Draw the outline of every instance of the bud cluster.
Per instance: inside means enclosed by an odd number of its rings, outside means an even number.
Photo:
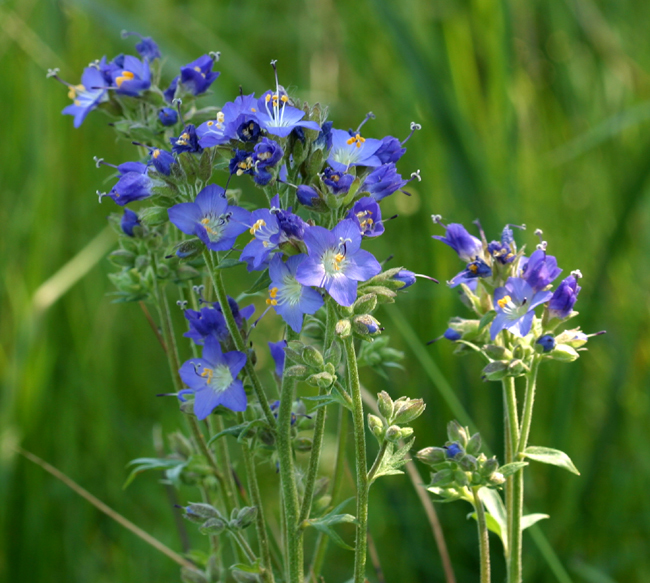
[[[413,434],[413,429],[409,427],[399,427],[403,425],[407,425],[416,419],[424,412],[426,405],[422,399],[412,399],[405,397],[400,397],[394,402],[386,391],[382,391],[378,396],[377,403],[381,416],[368,414],[368,427],[381,445],[385,441],[395,443],[401,439],[409,439]]]

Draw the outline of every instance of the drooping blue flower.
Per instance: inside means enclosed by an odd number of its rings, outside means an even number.
[[[496,312],[496,316],[492,322],[490,332],[492,340],[504,329],[508,330],[516,336],[524,338],[530,331],[534,315],[534,309],[539,305],[549,300],[552,296],[552,292],[535,291],[525,279],[510,277],[504,286],[496,289],[494,293],[494,305]]]
[[[133,96],[137,96],[143,91],[148,90],[151,85],[151,72],[148,60],[146,58],[141,60],[129,55],[126,55],[120,67],[114,69],[111,73],[113,82],[118,94]]]
[[[247,400],[242,381],[236,377],[245,365],[247,357],[244,353],[237,351],[223,353],[219,341],[210,335],[205,341],[202,358],[192,359],[184,363],[179,370],[181,378],[189,389],[181,391],[178,396],[182,398],[189,393],[194,394],[194,413],[200,421],[205,419],[220,405],[237,412],[244,411],[247,405]]]
[[[134,237],[134,232],[133,230],[136,225],[140,225],[140,221],[137,214],[133,211],[125,208],[124,213],[122,217],[120,225],[122,230],[126,235],[130,237]]]
[[[403,282],[404,284],[401,290],[403,290],[411,286],[415,283],[416,279],[416,274],[413,272],[408,270],[402,269],[395,275],[394,275],[392,279]]]
[[[344,171],[337,171],[330,167],[326,167],[323,172],[322,177],[323,182],[334,195],[346,194],[349,190],[355,178],[353,175],[345,173]]]
[[[334,170],[345,172],[350,166],[363,166],[376,167],[381,165],[381,161],[376,155],[377,150],[382,146],[381,140],[367,138],[363,138],[359,133],[352,136],[344,130],[332,129],[331,134],[332,146],[327,160]]]
[[[314,199],[320,199],[318,192],[312,187],[307,185],[299,185],[296,192],[299,202],[305,206],[310,207],[314,204]]]
[[[324,288],[339,305],[350,306],[356,299],[358,281],[365,281],[381,272],[381,266],[371,253],[360,249],[362,238],[357,225],[351,219],[344,219],[331,231],[315,225],[304,230],[304,240],[309,252],[309,257],[297,268],[296,279],[304,285]]]
[[[94,109],[101,103],[108,100],[105,80],[100,72],[96,67],[91,66],[84,69],[81,79],[81,84],[75,86],[66,83],[69,88],[68,96],[73,100],[73,103],[62,110],[62,114],[67,115],[72,115],[74,118],[74,127],[77,128],[81,125],[90,111]]]
[[[254,94],[238,96],[233,102],[227,102],[213,120],[209,120],[200,125],[197,130],[201,146],[205,148],[223,144],[231,140],[238,139],[245,141],[251,141],[255,135],[259,135],[259,126],[256,115],[257,109],[257,101]],[[253,128],[249,127],[252,122]]]
[[[190,330],[184,334],[185,337],[190,338],[196,343],[200,345],[204,343],[205,339],[210,336],[217,338],[221,342],[226,342],[230,336],[227,326],[226,321],[220,306],[217,302],[204,307],[197,311],[189,309],[184,312],[185,317],[188,321]],[[255,305],[250,305],[240,309],[236,301],[232,298],[228,296],[228,302],[236,323],[240,329],[243,325],[244,319],[249,320],[255,311]]]
[[[556,345],[556,341],[553,335],[549,334],[546,334],[537,339],[536,344],[540,345],[545,353],[552,351]]]
[[[303,120],[305,112],[289,105],[287,95],[278,88],[275,93],[271,91],[267,91],[258,99],[257,114],[260,126],[265,129],[268,133],[280,137],[287,137],[294,129],[298,127],[311,129],[316,131],[320,131],[320,127],[316,122]]]
[[[151,37],[144,37],[140,34],[136,32],[123,32],[121,37],[125,38],[129,36],[136,36],[140,38],[140,42],[135,45],[136,50],[143,59],[146,58],[151,62],[157,58],[161,58],[161,54],[158,46]]]
[[[456,330],[455,331],[453,328],[449,328],[444,332],[443,337],[448,340],[454,342],[461,339],[462,338],[462,334]]]
[[[182,203],[175,205],[168,210],[170,221],[184,233],[197,236],[210,250],[217,251],[227,250],[232,248],[238,235],[247,230],[250,219],[250,212],[239,207],[228,204],[224,189],[216,185],[209,185],[200,191],[193,203]]]
[[[545,251],[541,249],[537,249],[529,258],[523,258],[519,265],[522,269],[522,273],[521,277],[536,291],[543,289],[551,283],[563,270],[558,268],[556,258],[552,256],[548,256]]]
[[[460,259],[466,263],[474,261],[477,257],[482,255],[483,247],[481,241],[477,238],[469,234],[465,228],[459,224],[452,223],[445,227],[446,232],[444,237],[436,235],[432,236],[432,238],[439,240],[451,247],[459,255]]]
[[[401,158],[406,151],[401,142],[397,138],[390,136],[386,136],[381,140],[381,144],[375,155],[378,157],[382,164],[395,163]]]
[[[177,90],[180,76],[176,76],[171,82],[168,88],[163,92],[163,96],[166,102],[172,103],[175,97]]]
[[[281,378],[283,374],[286,356],[284,349],[287,347],[287,340],[282,340],[277,342],[268,342],[269,349],[272,357],[275,363],[275,373],[277,377]]]
[[[397,172],[395,164],[389,163],[380,166],[367,175],[359,190],[361,192],[368,192],[375,200],[380,201],[390,195],[404,187],[409,181],[402,178],[402,176]]]
[[[561,282],[553,294],[548,304],[549,314],[550,318],[564,319],[570,314],[577,300],[581,288],[577,283],[576,277],[572,274]]]
[[[194,95],[199,95],[205,92],[218,77],[220,73],[211,71],[214,64],[214,59],[210,56],[206,54],[181,68],[180,82],[183,88]]]
[[[477,279],[489,277],[492,275],[492,268],[483,261],[477,257],[475,260],[467,264],[466,268],[448,282],[449,286],[453,288],[463,284],[469,285],[472,290],[476,290]]]
[[[296,273],[308,260],[307,256],[301,254],[289,257],[285,263],[280,255],[275,255],[269,264],[269,275],[271,279],[267,304],[273,306],[275,310],[295,332],[301,332],[304,314],[314,314],[323,304],[323,300],[319,292],[299,282],[296,277]]]
[[[381,217],[381,211],[379,205],[375,199],[371,197],[365,197],[358,200],[348,214],[347,218],[352,219],[358,226],[362,236],[371,237],[376,237],[382,234],[385,229]]]
[[[147,165],[136,162],[128,162],[117,166],[120,177],[118,181],[108,194],[118,205],[123,206],[131,202],[148,198],[151,194],[151,180],[147,173]]]
[[[172,146],[172,151],[177,154],[184,152],[201,152],[203,149],[199,142],[194,124],[188,124],[179,137],[173,137],[169,139]]]
[[[168,107],[165,107],[160,109],[158,113],[158,117],[161,123],[165,126],[170,126],[175,125],[178,121],[178,113],[176,109]]]
[[[284,151],[277,142],[265,137],[254,147],[254,156],[258,168],[274,167],[284,157]]]
[[[159,173],[169,176],[171,172],[171,165],[178,163],[171,153],[161,149],[155,148],[151,150],[151,162]]]

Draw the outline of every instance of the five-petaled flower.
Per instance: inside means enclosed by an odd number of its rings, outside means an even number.
[[[510,277],[504,286],[496,289],[494,293],[494,306],[497,314],[491,325],[490,332],[493,341],[504,328],[520,338],[527,335],[531,328],[534,315],[534,309],[541,304],[549,300],[553,294],[549,291],[535,291],[525,279]]]

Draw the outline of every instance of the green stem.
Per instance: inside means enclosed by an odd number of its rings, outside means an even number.
[[[368,474],[368,479],[369,485],[372,484],[375,475],[378,470],[382,460],[387,450],[389,443],[388,441],[384,439],[379,451]]]
[[[286,535],[285,539],[287,562],[285,567],[288,571],[286,579],[289,583],[303,583],[303,558],[302,537],[298,536],[298,526],[299,504],[295,478],[293,452],[291,440],[291,416],[295,384],[295,380],[287,375],[283,375],[276,431],[280,470],[282,497],[286,527]],[[294,339],[294,333],[287,327],[287,340]],[[285,359],[285,371],[289,360]]]
[[[478,534],[479,538],[480,564],[480,583],[490,583],[490,567],[489,544],[488,532],[485,514],[483,505],[478,494],[479,487],[476,487],[472,489],[475,510],[477,515]]]
[[[221,271],[214,266],[211,257],[210,252],[206,250],[204,256],[217,298],[226,322],[228,330],[238,351],[248,354],[244,340],[234,318],[232,311],[229,305]],[[270,427],[274,430],[276,422],[263,389],[262,385],[252,363],[250,358],[247,358],[245,366],[246,373],[249,378],[267,421]]]
[[[228,514],[237,506],[236,491],[237,489],[234,480],[232,472],[228,447],[226,440],[227,439],[223,438],[218,440],[216,445],[218,452],[217,454],[225,471],[224,479],[220,483],[224,496],[225,507]],[[213,416],[209,415],[208,420],[211,435],[214,435],[223,431],[225,427],[223,419],[220,415]]]
[[[264,512],[257,475],[252,453],[245,440],[242,444],[242,449],[248,481],[248,488],[250,493],[252,504],[257,508],[256,523],[256,531],[264,570],[263,574],[264,580],[270,583],[274,582],[268,536]],[[238,415],[240,424],[245,420],[243,416],[241,413]]]
[[[523,473],[520,471],[507,478],[506,489],[508,520],[508,583],[520,583],[521,579],[521,512],[523,501]],[[519,426],[517,405],[515,389],[515,382],[513,377],[507,377],[503,380],[507,414],[508,438],[508,447],[506,464],[516,460],[516,448],[519,441]]]
[[[517,454],[521,454],[526,449],[532,420],[532,415],[535,396],[536,383],[540,360],[536,358],[534,358],[529,375],[526,378],[526,388],[521,428],[520,437],[517,449]]]
[[[224,484],[224,478],[220,470],[212,453],[208,447],[205,438],[198,425],[196,417],[192,415],[188,415],[189,424],[198,447],[205,458],[213,473],[223,488]]]
[[[354,583],[364,583],[367,547],[367,535],[368,501],[369,488],[366,451],[364,415],[354,342],[352,336],[347,336],[343,342],[345,346],[349,383],[353,404],[353,419],[355,446],[357,497],[356,513],[357,523],[355,549]]]
[[[241,532],[233,530],[229,531],[233,538],[237,542],[252,565],[256,561],[256,557],[250,546]]]

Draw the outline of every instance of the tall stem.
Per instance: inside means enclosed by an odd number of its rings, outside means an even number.
[[[215,268],[213,264],[210,252],[206,250],[204,256],[217,298],[226,322],[227,327],[237,350],[246,354],[247,352],[245,343],[228,302],[228,297],[225,288],[222,275],[221,270]],[[271,428],[275,428],[275,418],[270,408],[267,398],[253,364],[250,359],[246,359],[245,370],[249,378],[267,421]]]
[[[357,503],[356,512],[357,524],[355,548],[354,583],[365,583],[365,573],[367,542],[368,494],[369,487],[367,465],[364,414],[354,341],[351,335],[343,340],[345,346],[349,383],[353,404],[353,418],[357,482]]]
[[[536,358],[533,361],[530,372],[526,379],[526,389],[522,419],[520,437],[516,453],[520,454],[526,449],[532,420],[533,407],[535,396],[537,373],[539,368],[540,360]]]
[[[285,567],[288,571],[286,579],[289,583],[303,583],[303,558],[302,537],[298,536],[297,530],[298,526],[299,504],[295,478],[293,452],[291,440],[291,412],[293,401],[295,382],[293,378],[283,374],[281,388],[280,402],[278,410],[278,418],[276,427],[277,445],[279,458],[282,499],[286,524],[286,534],[285,541],[287,556],[287,563]],[[293,333],[287,327],[287,340],[293,339]],[[289,359],[285,359],[285,368]]]
[[[522,470],[507,478],[506,486],[508,521],[508,544],[509,548],[508,563],[508,583],[520,583],[521,579],[521,510],[523,502],[523,474]],[[508,438],[508,448],[506,462],[516,461],[516,449],[519,442],[519,423],[514,378],[508,377],[503,380],[507,415],[507,423],[509,431]]]
[[[472,488],[475,509],[477,516],[478,533],[479,539],[480,561],[480,583],[490,583],[490,567],[489,544],[488,532],[485,514],[482,502],[478,495],[479,488]]]

